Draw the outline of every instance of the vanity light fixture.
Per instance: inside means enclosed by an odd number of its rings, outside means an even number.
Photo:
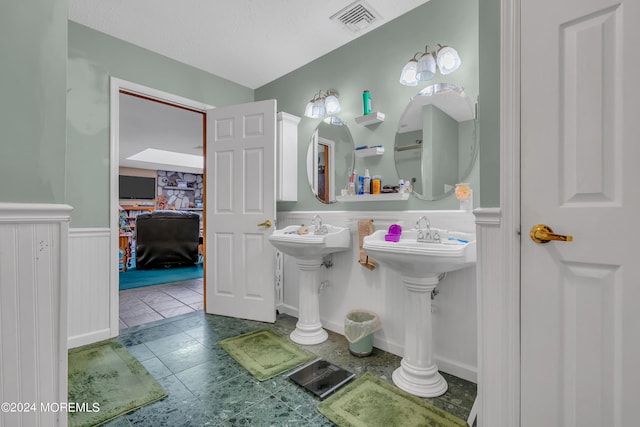
[[[417,52],[407,63],[402,70],[400,78],[400,83],[407,86],[416,86],[419,81],[427,81],[432,79],[435,75],[438,68],[442,75],[446,75],[458,69],[461,64],[461,60],[457,52],[454,48],[444,45],[438,44],[436,51],[430,51],[427,45],[424,52]],[[420,55],[419,59],[416,58]]]
[[[310,100],[305,109],[304,116],[311,118],[323,118],[326,116],[331,116],[341,112],[341,106],[338,97],[339,95],[337,91],[333,90],[327,90],[323,95],[321,90]]]

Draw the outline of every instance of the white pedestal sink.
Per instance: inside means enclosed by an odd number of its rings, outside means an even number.
[[[441,274],[468,267],[476,263],[475,237],[471,234],[455,233],[458,238],[468,241],[448,240],[443,243],[429,243],[417,242],[417,230],[403,231],[399,242],[387,242],[384,237],[387,231],[380,230],[364,238],[363,247],[369,256],[399,273],[404,287],[405,329],[404,352],[400,367],[393,372],[392,379],[397,386],[411,394],[423,397],[436,397],[445,393],[448,386],[438,369],[433,359],[434,355],[432,340],[431,294],[438,283]]]
[[[321,267],[325,256],[337,252],[347,250],[350,246],[350,232],[348,228],[326,225],[326,234],[314,234],[313,227],[309,227],[309,234],[298,235],[297,231],[302,226],[294,225],[273,232],[269,239],[272,245],[284,253],[295,258],[300,272],[299,282],[299,316],[296,328],[290,335],[291,341],[304,345],[312,345],[324,342],[328,336],[327,332],[322,328],[319,312],[319,288],[318,271]]]

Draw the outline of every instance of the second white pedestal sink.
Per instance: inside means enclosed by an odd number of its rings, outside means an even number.
[[[297,234],[302,226],[294,225],[274,231],[269,240],[273,246],[287,255],[294,257],[300,272],[299,280],[300,284],[299,297],[299,317],[295,329],[290,335],[291,341],[304,345],[312,345],[324,342],[328,336],[327,332],[322,328],[319,312],[319,288],[318,271],[323,263],[323,257],[336,252],[347,250],[350,246],[351,234],[348,228],[326,225],[322,226],[323,233],[317,235],[313,227],[309,227],[307,234]]]
[[[418,242],[418,230],[403,231],[399,242],[385,242],[386,230],[380,230],[364,238],[363,248],[369,256],[399,273],[404,286],[405,330],[404,355],[400,367],[395,370],[392,376],[393,382],[400,388],[414,395],[425,397],[435,397],[444,394],[448,387],[446,381],[439,372],[433,358],[431,306],[431,293],[439,282],[441,274],[465,268],[474,265],[476,259],[475,238],[472,234],[454,233],[456,240],[447,240],[441,243]]]

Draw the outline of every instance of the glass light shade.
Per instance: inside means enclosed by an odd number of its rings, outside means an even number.
[[[456,50],[453,48],[446,46],[438,49],[437,56],[437,64],[440,71],[443,75],[446,75],[457,70],[461,64],[461,60]]]
[[[312,113],[311,117],[314,118],[323,118],[325,115],[325,111],[326,113],[324,101],[323,99],[317,99],[313,104]]]
[[[306,105],[305,109],[304,114],[305,117],[313,118],[313,101],[311,101]]]
[[[330,125],[339,126],[343,126],[347,124],[340,118],[333,116],[331,116],[324,119],[323,122],[328,124]]]
[[[331,95],[327,96],[324,103],[325,109],[327,115],[333,115],[338,113],[341,111],[341,107],[338,99],[335,95],[331,94]]]
[[[400,83],[407,86],[417,86],[418,82],[416,76],[417,72],[417,68],[418,60],[412,59],[403,67],[400,78]]]
[[[436,70],[436,62],[430,52],[426,52],[420,59],[417,64],[417,72],[416,76],[418,80],[422,81],[426,81],[430,80],[435,76]]]

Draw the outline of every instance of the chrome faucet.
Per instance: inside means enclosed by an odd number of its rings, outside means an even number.
[[[324,235],[328,234],[328,230],[326,226],[322,224],[322,218],[317,214],[313,217],[312,221],[312,225],[314,225],[314,234],[320,235]]]
[[[430,227],[430,223],[429,219],[425,216],[420,216],[416,222],[415,229],[419,230],[418,231],[417,236],[417,242],[440,243],[440,236],[438,231],[432,231]],[[424,222],[425,227],[423,229],[420,225]]]

